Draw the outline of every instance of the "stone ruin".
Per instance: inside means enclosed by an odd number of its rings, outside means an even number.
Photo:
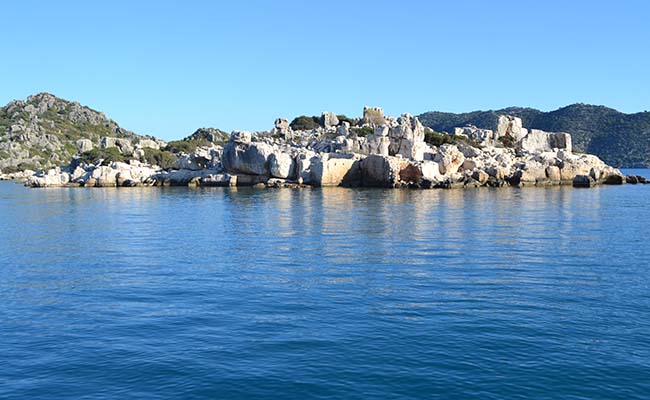
[[[473,140],[482,146],[500,146],[502,138],[508,138],[515,148],[531,153],[560,150],[572,151],[572,143],[570,134],[561,132],[548,132],[536,129],[529,129],[523,128],[522,119],[520,118],[507,115],[501,115],[498,119],[496,129],[481,129],[471,125],[454,129],[454,135],[458,135],[467,137]]]

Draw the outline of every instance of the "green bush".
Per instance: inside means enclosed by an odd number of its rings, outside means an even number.
[[[80,155],[80,161],[87,163],[96,163],[98,160],[103,159],[103,165],[107,165],[113,162],[128,162],[129,157],[125,156],[115,147],[105,149],[95,148]]]
[[[8,166],[1,169],[3,174],[9,174],[18,172],[26,170],[30,170],[35,171],[39,170],[40,168],[34,164],[28,163],[21,163],[16,166]]]
[[[189,154],[195,151],[198,147],[205,146],[210,146],[211,143],[205,138],[198,139],[187,139],[168,142],[167,146],[162,150],[174,153],[184,153]]]
[[[351,128],[350,131],[360,137],[364,137],[370,135],[374,133],[374,129],[373,128],[368,126],[363,126],[365,127],[359,127]]]
[[[164,169],[171,169],[174,165],[178,158],[172,153],[170,151],[153,149],[149,148],[144,148],[144,157],[146,162],[157,165]]]
[[[4,174],[11,174],[19,171],[21,170],[17,167],[19,166],[7,166],[0,169]]]
[[[434,146],[440,146],[444,144],[448,144],[455,143],[454,136],[437,132],[430,129],[425,129],[425,137],[424,139],[427,144]]]
[[[498,140],[504,147],[509,148],[514,148],[516,144],[515,138],[511,136],[506,134],[505,136],[502,136],[498,138]]]
[[[294,130],[312,130],[317,128],[321,126],[320,123],[320,117],[312,116],[313,117],[304,116],[304,115],[295,118],[290,124],[290,127]]]
[[[482,147],[475,141],[465,136],[459,135],[451,135],[434,131],[429,128],[425,128],[425,142],[430,145],[438,147],[445,144],[465,144],[474,147]]]
[[[353,126],[357,123],[356,122],[354,119],[350,118],[345,115],[337,115],[337,119],[339,120],[339,124],[343,124],[341,123],[346,122],[350,123],[351,126]]]

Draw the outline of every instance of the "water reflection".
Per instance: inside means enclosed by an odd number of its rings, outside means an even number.
[[[559,380],[558,364],[581,366],[613,359],[637,373],[647,366],[650,328],[643,317],[650,309],[647,287],[650,250],[646,244],[650,192],[640,187],[490,189],[417,191],[327,188],[292,190],[258,190],[249,188],[29,189],[0,183],[0,314],[4,317],[0,353],[6,355],[4,370],[27,377],[35,372],[52,378],[35,385],[44,389],[65,380],[79,387],[113,388],[113,382],[132,382],[130,373],[143,365],[151,366],[138,382],[150,382],[152,392],[170,379],[174,388],[186,387],[187,382],[162,372],[179,365],[223,394],[223,377],[259,382],[259,376],[275,376],[280,388],[299,380],[361,386],[380,395],[396,388],[418,387],[432,394],[431,376],[448,389],[462,381],[492,396],[515,379],[529,390],[539,371],[522,378],[522,365],[534,365],[548,376]],[[413,378],[413,387],[394,380],[401,375]],[[613,387],[630,374],[622,374],[602,387]],[[193,397],[180,389],[177,397]],[[347,367],[345,377],[336,374]]]

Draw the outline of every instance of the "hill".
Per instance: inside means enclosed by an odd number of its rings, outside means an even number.
[[[456,127],[470,124],[482,128],[495,129],[498,115],[508,114],[522,118],[525,127],[551,131],[571,133],[575,150],[597,155],[609,164],[619,167],[650,167],[650,112],[643,112],[632,114],[626,114],[607,107],[582,104],[573,104],[548,113],[531,108],[511,107],[499,110],[479,111],[459,114],[440,112],[427,112],[419,116],[422,123],[434,130],[451,132]]]
[[[110,137],[127,139],[131,142],[136,142],[144,137],[122,128],[102,113],[80,104],[62,99],[48,93],[40,93],[23,100],[15,100],[0,108],[0,168],[5,172],[16,170],[47,168],[67,163],[79,151],[77,141],[81,139],[89,139],[95,146],[99,146],[102,137]]]

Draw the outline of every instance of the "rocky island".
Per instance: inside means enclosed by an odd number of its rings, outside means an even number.
[[[167,142],[151,137],[140,136],[121,128],[102,114],[76,103],[68,102],[45,92],[22,101],[15,101],[0,110],[0,123],[5,132],[0,138],[0,167],[4,179],[23,179],[28,187],[78,186],[83,187],[184,186],[238,186],[283,187],[315,186],[441,188],[568,185],[590,187],[601,184],[646,183],[642,177],[626,176],[594,155],[573,152],[571,134],[524,128],[521,118],[500,114],[495,127],[462,126],[454,128],[452,132],[436,132],[424,126],[418,118],[406,113],[398,117],[386,116],[380,107],[364,107],[361,117],[353,118],[324,111],[320,117],[297,117],[290,123],[288,119],[278,118],[271,130],[260,132],[233,131],[229,134],[214,128],[200,129],[183,140]]]

